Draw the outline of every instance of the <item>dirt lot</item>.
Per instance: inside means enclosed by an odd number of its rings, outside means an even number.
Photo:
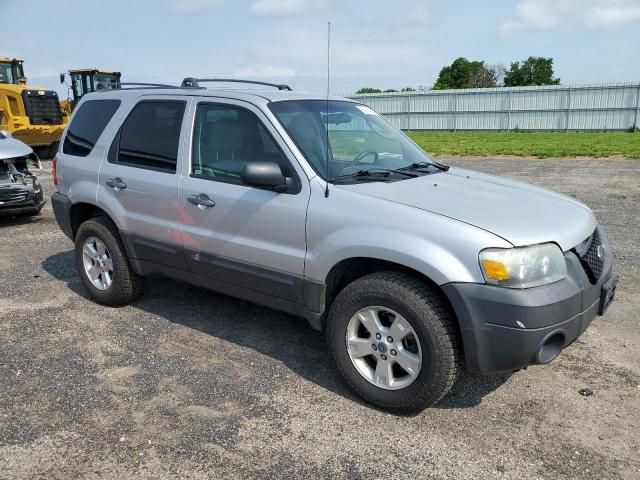
[[[620,282],[616,300],[606,316],[596,319],[587,332],[552,364],[497,377],[465,377],[437,407],[413,417],[394,416],[365,406],[350,393],[330,363],[321,335],[296,318],[169,280],[148,280],[143,297],[127,308],[109,309],[89,301],[72,264],[72,243],[58,230],[49,205],[37,219],[0,219],[0,479],[115,478],[476,478],[532,479],[537,478],[640,478],[640,233],[640,161],[610,160],[455,160],[451,163],[536,183],[574,196],[591,206],[612,240]],[[49,192],[49,161],[41,176]],[[593,396],[580,396],[579,389],[591,387]]]

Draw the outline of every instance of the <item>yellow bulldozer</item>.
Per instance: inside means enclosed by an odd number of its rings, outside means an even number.
[[[55,153],[67,119],[61,110],[58,95],[55,91],[49,90],[44,87],[27,85],[27,80],[24,74],[23,61],[15,58],[0,58],[0,130],[8,130],[13,137],[22,141],[33,148],[40,157],[49,158]]]
[[[60,75],[60,82],[64,85],[67,75],[70,80],[69,86],[73,96],[61,102],[61,107],[65,115],[69,116],[83,95],[98,90],[120,88],[120,81],[121,73],[119,72],[94,69],[74,69]]]

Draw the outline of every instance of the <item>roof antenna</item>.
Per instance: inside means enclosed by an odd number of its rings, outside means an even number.
[[[326,109],[325,125],[326,131],[326,143],[325,147],[326,167],[326,174],[327,178],[325,192],[325,198],[329,197],[329,182],[330,178],[329,165],[329,109],[330,83],[330,50],[331,28],[330,20],[328,23],[327,52],[327,86]]]

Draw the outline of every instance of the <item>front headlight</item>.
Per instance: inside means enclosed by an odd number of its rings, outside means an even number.
[[[527,288],[539,286],[555,282],[565,278],[567,273],[564,255],[558,246],[552,243],[543,244],[525,247],[508,249],[486,249],[480,252],[479,259],[484,276],[487,283],[511,288]]]

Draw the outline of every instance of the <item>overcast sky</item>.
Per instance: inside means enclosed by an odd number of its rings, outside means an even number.
[[[640,81],[640,0],[395,0],[391,1],[355,0],[165,0],[145,1],[123,0],[92,1],[62,0],[0,0],[3,22],[0,37],[0,55],[23,58],[29,83],[55,88],[66,97],[66,89],[58,84],[57,74],[71,67],[96,67],[123,71],[123,81],[149,81],[178,82],[185,76],[227,76],[289,82],[296,90],[325,91],[327,20],[332,22],[332,94],[346,94],[364,86],[387,88],[432,86],[441,67],[460,57],[507,65],[530,56],[554,57],[556,72],[564,84],[621,81]]]

